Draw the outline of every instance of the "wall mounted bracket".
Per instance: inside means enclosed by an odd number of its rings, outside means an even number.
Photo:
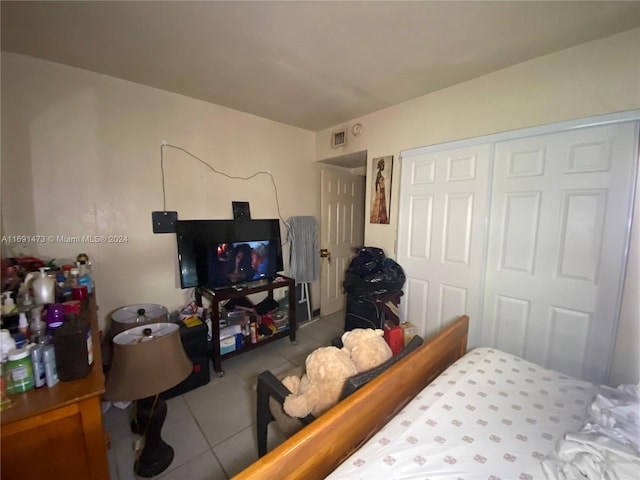
[[[177,213],[176,211],[152,211],[152,217],[153,233],[175,233],[176,229]]]

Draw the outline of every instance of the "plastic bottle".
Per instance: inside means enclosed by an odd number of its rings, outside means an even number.
[[[20,297],[19,304],[23,307],[28,308],[32,306],[33,304],[33,300],[29,291],[25,291]]]
[[[47,334],[53,337],[57,329],[63,324],[64,320],[64,307],[60,304],[50,304],[47,308],[46,318],[47,328]]]
[[[78,282],[80,277],[79,273],[79,269],[75,267],[70,270],[69,277],[70,288],[76,287],[80,284]]]
[[[12,296],[12,291],[2,292],[3,300],[2,314],[6,316],[14,313],[17,309],[15,302]]]
[[[57,371],[55,353],[53,345],[47,345],[43,347],[42,353],[45,372],[45,376],[46,382],[47,387],[52,387],[59,382]]]
[[[40,269],[40,276],[34,280],[32,286],[35,302],[41,305],[55,303],[55,281],[47,276],[46,272],[47,268],[42,266]]]
[[[12,266],[8,266],[5,271],[5,275],[3,275],[2,284],[2,292],[13,292],[17,291],[20,285],[21,281],[16,271],[16,268]]]
[[[92,293],[93,287],[93,283],[91,275],[91,265],[86,254],[79,254],[76,263],[76,267],[79,273],[78,284],[81,285],[86,285],[89,294]]]
[[[37,307],[31,310],[31,321],[29,326],[30,340],[33,344],[45,344],[49,343],[49,338],[46,333],[47,324],[41,320],[41,313],[42,307]]]
[[[25,312],[20,312],[19,314],[18,329],[20,332],[24,334],[26,338],[29,338],[29,326],[27,317]]]
[[[10,352],[16,349],[16,345],[15,341],[11,336],[10,331],[6,329],[0,329],[0,360],[3,362],[7,361],[9,352]]]
[[[44,346],[37,344],[30,344],[30,353],[32,364],[34,383],[35,388],[40,388],[46,384],[46,376],[44,366],[43,356],[43,352]]]
[[[258,343],[257,342],[257,326],[256,317],[253,315],[251,315],[250,320],[250,339],[252,344]]]
[[[56,297],[58,302],[61,303],[71,300],[72,296],[72,290],[70,285],[69,280],[63,273],[59,273],[56,277]]]
[[[28,342],[26,336],[26,335],[19,331],[18,331],[11,335],[16,344],[16,349],[20,349],[25,348]]]
[[[0,364],[0,411],[4,410],[10,407],[12,402],[7,393],[7,383],[8,375],[6,369],[6,362],[2,361]]]
[[[41,321],[36,324],[32,322],[30,325],[30,339],[31,343],[43,345],[49,344],[51,340],[49,335],[47,333],[46,323]]]
[[[94,361],[93,343],[90,324],[89,326],[87,323],[86,337],[87,347],[87,352],[88,362],[90,367],[93,365]]]
[[[86,273],[78,278],[78,285],[81,286],[86,286],[87,288],[87,293],[90,294],[92,293],[93,285],[93,283],[89,273]]]
[[[7,366],[8,376],[7,392],[10,394],[15,393],[24,392],[34,387],[32,364],[29,351],[27,348],[13,350],[8,356]]]

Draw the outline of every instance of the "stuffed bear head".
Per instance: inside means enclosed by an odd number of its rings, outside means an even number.
[[[345,332],[342,336],[343,349],[349,352],[351,358],[359,372],[363,372],[376,367],[383,363],[392,357],[392,352],[389,346],[383,337],[384,333],[382,329],[365,329],[357,328],[350,331]]]

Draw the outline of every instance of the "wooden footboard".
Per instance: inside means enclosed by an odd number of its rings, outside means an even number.
[[[238,474],[233,480],[253,479],[257,480],[272,479],[323,479],[351,454],[386,424],[402,407],[452,363],[466,353],[469,317],[462,316],[415,351],[394,365],[267,454]]]

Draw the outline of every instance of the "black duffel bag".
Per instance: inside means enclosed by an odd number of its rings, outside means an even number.
[[[347,294],[359,296],[370,296],[386,294],[401,291],[406,279],[403,269],[398,263],[391,259],[386,257],[384,253],[381,249],[374,247],[363,247],[355,249],[357,254],[352,260],[345,274],[345,279],[343,284],[344,290]]]

